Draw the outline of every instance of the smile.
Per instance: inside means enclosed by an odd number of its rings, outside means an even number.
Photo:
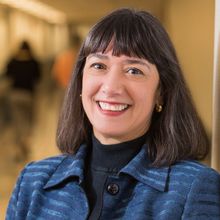
[[[99,101],[101,102],[98,102],[98,104],[102,110],[109,111],[113,111],[118,112],[126,110],[129,106],[128,104],[115,104],[103,102]]]

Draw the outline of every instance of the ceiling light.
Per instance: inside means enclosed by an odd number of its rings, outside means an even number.
[[[0,0],[0,3],[7,5],[10,7],[16,8],[16,9],[24,11],[30,14],[45,20],[50,23],[65,23],[66,21],[66,15],[62,12],[50,6],[36,0]]]

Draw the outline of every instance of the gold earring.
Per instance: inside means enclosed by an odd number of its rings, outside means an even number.
[[[162,105],[156,104],[156,112],[158,112],[158,113],[162,111],[163,108]]]

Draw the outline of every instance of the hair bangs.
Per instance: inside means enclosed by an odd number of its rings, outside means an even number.
[[[150,38],[147,41],[145,35],[150,31],[145,29],[147,28],[142,26],[140,20],[138,23],[137,18],[128,17],[126,16],[123,18],[123,15],[121,18],[111,21],[107,20],[103,20],[99,23],[94,26],[91,30],[85,41],[84,47],[85,57],[92,53],[96,53],[99,52],[104,53],[108,50],[112,50],[112,55],[116,56],[125,55],[131,57],[136,57],[145,59],[149,61],[150,63],[155,64],[154,49],[151,45]],[[121,22],[122,19],[126,19],[126,22]]]

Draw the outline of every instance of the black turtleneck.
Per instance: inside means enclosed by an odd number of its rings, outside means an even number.
[[[90,215],[89,220],[98,219],[101,213],[102,205],[102,200],[105,183],[108,176],[116,175],[140,150],[146,139],[146,134],[136,139],[129,141],[117,144],[109,145],[104,145],[101,143],[93,136],[92,141],[91,151],[87,158],[87,167],[85,175],[85,190],[87,195],[90,208]]]

